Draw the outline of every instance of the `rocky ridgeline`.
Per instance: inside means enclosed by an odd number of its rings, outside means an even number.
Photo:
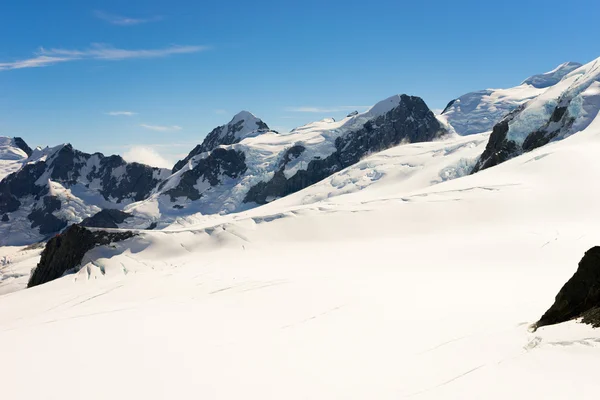
[[[600,327],[600,247],[594,247],[587,251],[582,259],[579,263],[578,268],[573,276],[561,289],[557,295],[553,304],[535,325],[536,329],[541,327],[560,323],[575,319],[582,318],[582,322],[590,324],[596,327]]]
[[[97,246],[104,245],[125,240],[136,235],[132,232],[117,232],[91,231],[78,225],[71,225],[64,233],[57,235],[48,241],[41,255],[41,259],[37,266],[32,272],[27,287],[32,287],[46,283],[61,277],[68,272],[77,270],[81,263],[85,254],[90,250]]]

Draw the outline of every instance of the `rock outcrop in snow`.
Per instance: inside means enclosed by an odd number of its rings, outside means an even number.
[[[48,241],[43,252],[42,252],[40,261],[37,266],[33,271],[27,286],[29,288],[49,282],[62,276],[69,271],[76,271],[82,260],[86,252],[99,245],[107,245],[111,243],[126,240],[136,235],[131,232],[119,232],[91,231],[78,225],[71,225],[64,233],[57,235]]]
[[[476,172],[496,165],[520,154],[545,145],[552,141],[563,139],[588,127],[598,115],[600,108],[600,58],[572,71],[559,82],[534,99],[516,109],[495,126],[486,149],[472,172]]]
[[[554,303],[535,325],[536,328],[560,323],[579,318],[583,318],[583,322],[590,323],[596,327],[600,327],[600,247],[594,247],[587,251],[582,259],[579,263],[578,268],[573,276],[562,288],[557,295]]]
[[[533,76],[527,79],[519,86],[507,89],[489,89],[468,93],[450,102],[444,110],[441,115],[454,129],[459,135],[467,135],[490,131],[498,123],[508,114],[520,106],[545,92],[549,87],[554,85],[571,72],[582,65],[574,62],[568,62],[547,73]]]

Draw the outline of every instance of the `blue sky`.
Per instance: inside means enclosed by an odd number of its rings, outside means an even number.
[[[124,153],[144,150],[158,152],[171,163],[198,143],[213,128],[226,122],[242,108],[251,111],[276,130],[287,130],[314,120],[332,116],[338,118],[359,107],[368,106],[393,94],[404,93],[420,96],[434,109],[443,108],[449,100],[470,91],[493,87],[511,87],[533,74],[544,72],[565,61],[587,62],[600,56],[597,27],[593,16],[600,14],[600,1],[580,0],[575,4],[556,0],[450,1],[324,1],[221,1],[143,0],[114,1],[20,0],[3,3],[0,26],[0,135],[24,137],[31,145],[54,145],[68,141],[85,152]]]

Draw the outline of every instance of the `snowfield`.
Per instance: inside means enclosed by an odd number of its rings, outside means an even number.
[[[600,220],[600,183],[594,177],[600,174],[600,118],[596,117],[583,131],[479,173],[462,177],[487,143],[488,133],[403,146],[373,155],[311,187],[261,207],[240,213],[181,219],[162,231],[142,231],[133,239],[87,252],[81,271],[32,289],[17,291],[0,297],[0,341],[3,345],[1,369],[3,399],[201,398],[206,399],[468,399],[596,399],[600,386],[596,372],[600,366],[600,332],[575,321],[531,332],[530,327],[552,303],[559,289],[575,271],[584,252],[600,242],[600,232],[593,222]]]

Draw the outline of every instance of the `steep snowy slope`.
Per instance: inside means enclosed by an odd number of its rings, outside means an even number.
[[[512,112],[494,127],[490,140],[474,171],[478,171],[496,165],[520,154],[542,146],[552,141],[561,140],[573,134],[586,129],[597,117],[600,110],[600,58],[576,69],[567,75],[557,84],[549,88],[542,94]]]
[[[420,98],[403,95],[397,95],[380,102],[364,113],[350,116],[338,122],[330,119],[317,122],[298,128],[287,134],[281,134],[261,129],[245,135],[239,143],[219,146],[209,151],[198,154],[196,148],[184,162],[177,165],[181,168],[159,187],[158,191],[144,201],[128,206],[124,211],[132,213],[140,220],[150,220],[159,221],[159,227],[163,227],[177,218],[197,213],[210,214],[235,212],[254,207],[288,195],[311,185],[355,163],[368,154],[384,150],[402,143],[427,142],[435,139],[447,132]],[[228,126],[215,129],[218,134],[226,129],[230,133],[232,124],[239,119],[239,114]]]
[[[547,73],[533,76],[527,79],[519,86],[507,89],[488,89],[466,94],[450,102],[443,112],[441,117],[446,119],[458,134],[467,135],[489,131],[509,113],[528,101],[535,98],[545,92],[547,88],[556,84],[566,75],[582,65],[578,63],[567,62]]]
[[[26,143],[21,138],[15,137],[17,138],[4,137],[0,136],[0,180],[1,180],[8,175],[20,169],[26,159],[31,155],[32,151]]]
[[[476,174],[422,188],[411,184],[394,169],[359,192],[342,194],[317,203],[303,204],[313,187],[240,214],[213,217],[212,224],[185,225],[165,231],[149,231],[109,247],[99,247],[86,254],[81,271],[42,286],[0,297],[0,325],[2,394],[11,399],[199,398],[330,399],[451,399],[564,398],[596,399],[600,384],[595,375],[600,363],[600,332],[574,322],[543,328],[534,333],[527,328],[547,309],[558,289],[573,273],[584,252],[600,242],[600,234],[592,221],[600,219],[600,183],[588,177],[600,174],[600,119],[596,118],[584,131]],[[453,157],[452,149],[472,157],[464,137],[443,143],[449,151],[436,157]],[[381,168],[389,151],[375,156],[373,169]],[[416,165],[419,143],[412,152],[403,149]],[[323,192],[337,191],[332,183],[321,182]],[[436,174],[423,168],[427,182]],[[341,178],[358,165],[336,175]],[[427,150],[424,158],[437,161]],[[398,185],[394,194],[387,185]]]
[[[4,178],[0,183],[0,245],[14,245],[29,244],[42,239],[59,231],[69,224],[79,222],[105,208],[122,208],[129,203],[146,198],[157,185],[169,175],[169,171],[136,163],[127,163],[119,156],[106,157],[100,153],[88,154],[76,150],[67,143],[53,148],[35,149],[22,168]]]

